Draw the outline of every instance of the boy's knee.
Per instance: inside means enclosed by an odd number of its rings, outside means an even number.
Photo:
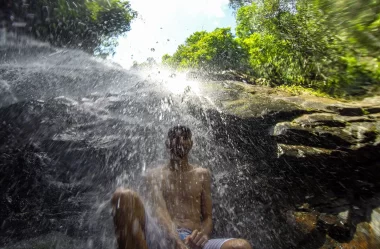
[[[124,189],[120,188],[116,190],[111,199],[111,203],[113,211],[112,212],[115,226],[120,228],[126,225],[133,225],[132,221],[133,222],[136,220],[140,222],[140,224],[145,224],[145,211],[144,206],[141,199],[138,194],[134,191],[129,189]]]
[[[252,248],[249,242],[243,239],[235,239],[228,241],[223,244],[222,249],[252,249]]]
[[[137,193],[130,189],[118,188],[114,193],[112,199],[118,198],[121,197],[132,197],[137,196]]]
[[[141,202],[139,195],[134,191],[129,189],[118,188],[114,193],[111,199],[111,202],[112,206],[118,208],[127,204],[128,203],[134,204],[135,205]]]
[[[233,249],[252,249],[252,248],[249,242],[243,239],[238,239],[238,241],[235,248]]]

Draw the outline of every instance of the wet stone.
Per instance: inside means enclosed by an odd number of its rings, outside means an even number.
[[[317,224],[318,214],[314,213],[306,212],[294,212],[293,214],[297,223],[304,231],[304,232],[309,233],[313,231],[313,230],[317,228]]]
[[[362,108],[358,107],[350,107],[346,106],[330,105],[332,106],[328,106],[327,109],[338,113],[343,116],[360,116],[365,114]]]

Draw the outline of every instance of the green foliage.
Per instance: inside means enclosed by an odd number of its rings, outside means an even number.
[[[371,47],[359,42],[358,36],[354,36],[356,30],[351,30],[349,25],[343,30],[339,29],[336,12],[328,13],[323,8],[330,10],[333,2],[336,7],[336,2],[325,0],[308,1],[304,0],[293,1],[267,0],[241,7],[237,13],[237,25],[236,32],[240,43],[249,52],[249,63],[256,76],[267,78],[275,85],[286,84],[298,85],[322,90],[331,94],[341,94],[348,89],[357,89],[350,94],[360,94],[359,89],[364,86],[378,83],[377,70],[369,70],[367,64],[359,59],[364,55],[368,55],[367,51],[372,51],[373,56],[375,52]],[[369,18],[367,27],[373,25],[375,18]],[[367,7],[361,13],[366,16]]]
[[[28,0],[24,1],[18,0],[12,6],[14,12],[18,15],[17,18],[21,18],[26,14],[24,19],[28,21],[33,35],[39,39],[51,42],[54,45],[81,48],[89,52],[103,56],[107,54],[113,53],[113,48],[117,45],[115,37],[122,35],[130,30],[130,22],[137,16],[136,12],[132,10],[128,1],[120,0],[74,0],[70,1],[62,0]],[[32,20],[27,17],[33,16]]]
[[[339,34],[343,39],[347,39],[352,47],[355,49],[360,50],[360,53],[368,53],[372,56],[380,56],[380,0],[338,0],[334,1],[330,0],[313,0],[314,4],[323,14],[323,16],[328,24],[330,30],[333,30]]]
[[[189,68],[201,69],[207,71],[217,71],[229,69],[236,69],[245,70],[246,61],[247,55],[243,49],[239,45],[237,41],[232,34],[230,28],[218,28],[211,32],[202,31],[200,32],[196,32],[186,39],[185,44],[179,46],[177,50],[172,56],[164,55],[162,59],[164,64],[180,69]]]
[[[323,72],[320,72],[321,64],[331,60],[331,52],[325,50],[332,41],[328,37],[324,38],[322,34],[325,31],[318,27],[318,23],[313,20],[317,19],[306,16],[305,8],[298,7],[296,11],[285,7],[279,4],[279,1],[267,1],[261,5],[253,4],[242,7],[237,14],[237,34],[240,36],[241,42],[249,51],[250,57],[250,65],[263,77],[268,77],[276,84],[288,83],[295,82],[299,84],[311,84],[315,81],[323,80],[324,76]]]
[[[353,95],[362,94],[379,84],[380,80],[380,0],[240,0],[230,0],[230,6],[236,10],[236,38],[229,29],[217,29],[212,32],[196,32],[189,37],[184,44],[179,46],[173,56],[164,55],[162,59],[164,63],[176,68],[191,68],[207,70],[223,70],[230,69],[246,73],[256,78],[256,82],[268,85],[286,86],[290,89],[312,89],[319,94],[321,92],[333,95]]]
[[[287,92],[293,95],[297,95],[306,94],[304,93],[311,95],[319,97],[331,97],[327,94],[317,89],[309,88],[304,87],[296,85],[279,85],[281,86],[277,86],[276,89]]]
[[[237,10],[242,7],[248,5],[249,5],[254,1],[252,0],[229,0],[229,4],[232,9]]]
[[[154,67],[158,65],[154,58],[150,57],[148,58],[147,58],[145,62],[139,63],[136,61],[134,61],[132,66],[131,69],[140,70],[148,69],[152,69]]]

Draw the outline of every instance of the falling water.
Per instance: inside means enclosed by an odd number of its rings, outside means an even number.
[[[262,160],[263,156],[250,156],[244,153],[244,148],[235,148],[234,143],[225,144],[234,134],[227,134],[226,119],[217,111],[211,111],[215,107],[212,96],[203,94],[201,84],[194,79],[190,80],[183,74],[176,74],[157,68],[142,72],[127,71],[116,65],[95,59],[80,51],[54,48],[42,43],[26,39],[22,39],[1,47],[2,53],[0,68],[1,96],[1,119],[5,135],[1,149],[11,157],[16,155],[22,158],[34,177],[34,182],[23,185],[21,181],[30,181],[28,177],[20,179],[15,170],[12,181],[17,183],[7,193],[7,208],[3,215],[3,233],[0,238],[5,248],[50,248],[113,248],[115,243],[109,202],[112,192],[119,186],[138,188],[140,175],[150,168],[164,164],[167,159],[164,143],[167,130],[174,125],[187,124],[193,131],[194,146],[191,155],[191,163],[211,169],[213,176],[213,189],[215,230],[218,236],[241,236],[261,244],[273,239],[271,229],[277,226],[269,225],[262,229],[270,216],[261,214],[269,209],[257,199],[243,197],[249,195],[268,199],[268,191],[264,189],[269,180],[255,174],[258,160]],[[25,194],[26,202],[12,209],[13,198],[23,191],[29,191]],[[269,153],[265,143],[256,149]],[[14,165],[12,159],[8,158],[7,165]],[[251,233],[252,226],[256,227],[257,233]],[[16,140],[9,138],[18,135]]]
[[[242,237],[250,241],[254,248],[294,248],[298,240],[298,229],[287,213],[299,193],[305,194],[304,186],[297,186],[296,191],[287,189],[292,183],[286,176],[287,172],[299,170],[287,165],[278,165],[276,141],[269,135],[271,127],[278,121],[263,117],[246,119],[222,113],[215,102],[219,93],[207,88],[208,83],[160,68],[143,71],[126,71],[117,65],[94,58],[78,50],[58,49],[34,40],[8,37],[11,41],[0,47],[0,165],[2,169],[0,176],[2,191],[0,222],[0,247],[10,248],[115,248],[115,241],[111,216],[110,197],[116,188],[122,186],[138,190],[142,174],[151,168],[165,164],[168,157],[164,144],[168,128],[178,124],[188,125],[193,132],[194,144],[189,162],[211,170],[213,177],[212,191],[213,202],[214,236]]]

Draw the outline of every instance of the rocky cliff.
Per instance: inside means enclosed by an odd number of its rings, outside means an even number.
[[[298,234],[290,236],[294,239],[292,245],[286,243],[278,248],[376,248],[380,247],[379,225],[380,197],[379,193],[380,165],[380,97],[367,98],[361,101],[343,101],[306,95],[295,96],[272,89],[232,82],[225,82],[220,85],[219,95],[214,99],[217,109],[232,120],[225,123],[226,134],[231,134],[234,147],[244,151],[245,155],[251,155],[254,161],[261,160],[261,165],[271,165],[256,173],[262,174],[260,179],[267,179],[271,184],[264,189],[276,188],[268,193],[273,196],[267,196],[256,192],[253,198],[269,203],[275,211],[282,214],[288,227],[293,225]],[[272,145],[275,150],[268,154]],[[262,143],[268,145],[263,151]],[[264,152],[263,157],[257,157]],[[254,186],[259,182],[253,181]],[[261,166],[255,166],[256,170]]]

